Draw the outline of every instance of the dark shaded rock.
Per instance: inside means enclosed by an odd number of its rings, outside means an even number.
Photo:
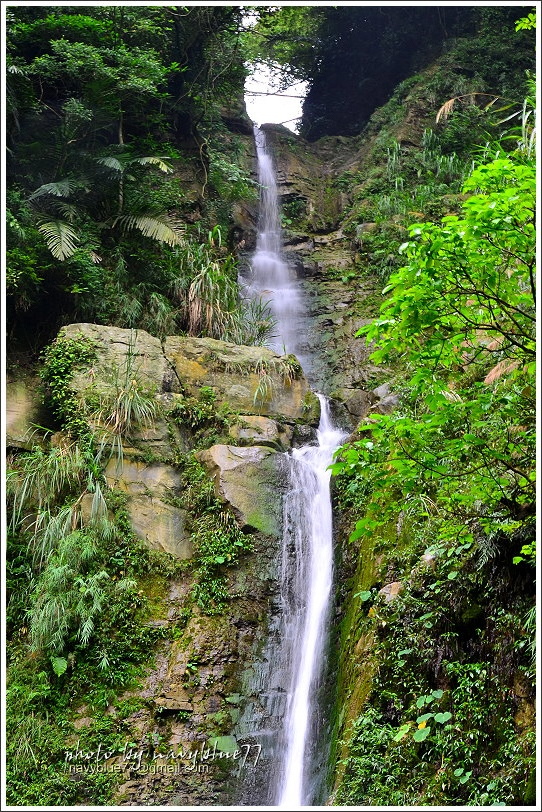
[[[317,433],[314,427],[304,424],[297,424],[294,428],[292,439],[292,447],[301,447],[308,444],[317,445]]]
[[[343,388],[335,392],[334,396],[342,401],[351,415],[357,418],[361,418],[366,416],[375,400],[374,394],[361,389],[353,389]]]

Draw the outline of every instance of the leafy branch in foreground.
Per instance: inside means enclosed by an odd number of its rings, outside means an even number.
[[[435,510],[424,513],[428,537],[457,542],[494,534],[510,540],[513,550],[533,550],[535,478],[535,228],[534,224],[535,170],[531,153],[519,151],[475,169],[463,187],[470,196],[464,203],[462,216],[447,216],[438,224],[428,223],[410,227],[411,240],[400,247],[407,263],[392,276],[385,291],[390,294],[377,320],[358,332],[377,344],[371,359],[380,364],[399,357],[407,370],[401,407],[392,415],[374,415],[359,429],[366,437],[340,449],[332,472],[356,479],[364,496],[365,515],[357,523],[352,539],[372,532],[386,521],[398,500],[417,498],[430,501]]]

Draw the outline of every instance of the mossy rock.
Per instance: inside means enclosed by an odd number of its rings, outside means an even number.
[[[240,526],[248,530],[258,530],[268,535],[280,538],[282,521],[282,493],[284,486],[284,479],[281,456],[268,447],[255,446],[251,447],[239,447],[227,445],[216,445],[207,450],[199,452],[195,455],[213,478],[216,496],[231,507]]]

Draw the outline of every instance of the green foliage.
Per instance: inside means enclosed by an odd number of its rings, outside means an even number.
[[[156,642],[165,631],[147,626],[148,604],[135,578],[154,570],[167,571],[167,562],[135,541],[120,497],[109,495],[107,505],[95,476],[97,467],[89,468],[87,456],[76,445],[21,454],[13,463],[18,476],[9,478],[15,492],[15,528],[22,536],[10,539],[10,623],[19,627],[9,644],[8,728],[10,732],[8,792],[17,802],[73,804],[84,798],[106,804],[117,779],[113,774],[87,775],[76,785],[65,769],[65,752],[69,741],[78,739],[91,750],[100,747],[121,751],[126,739],[112,716],[99,717],[122,689],[133,688]],[[67,708],[72,700],[76,706],[86,702],[94,717],[92,730],[74,731]],[[12,598],[26,590],[24,615]],[[38,514],[35,530],[25,517],[26,511]],[[81,505],[87,493],[93,497],[83,512]],[[40,554],[36,556],[36,544],[43,546]],[[49,540],[45,551],[42,532]]]
[[[227,435],[229,427],[236,421],[237,416],[232,410],[227,403],[217,406],[216,401],[216,391],[211,387],[201,387],[198,397],[189,397],[177,398],[175,406],[169,413],[169,418],[194,431],[194,447],[208,447],[218,441],[221,436]]]
[[[444,539],[467,537],[474,525],[488,535],[501,532],[517,542],[531,526],[534,480],[533,454],[534,448],[534,227],[533,222],[534,168],[521,158],[514,160],[508,157],[477,168],[465,185],[465,191],[474,192],[463,205],[464,217],[448,216],[440,225],[428,224],[411,227],[413,240],[402,247],[409,263],[392,276],[387,290],[393,293],[382,307],[380,318],[360,332],[379,344],[372,357],[378,364],[399,356],[410,375],[404,391],[402,409],[392,415],[376,415],[359,429],[368,437],[344,448],[340,460],[333,468],[335,473],[348,471],[364,478],[363,493],[372,488],[365,518],[357,522],[354,538],[373,531],[388,519],[381,503],[390,490],[409,498],[431,499],[435,509],[425,511],[428,524]]]
[[[358,438],[342,447],[333,466],[339,501],[356,526],[350,537],[352,552],[359,549],[360,569],[353,620],[354,639],[374,639],[372,692],[345,739],[337,802],[349,805],[496,805],[521,804],[528,795],[533,758],[531,721],[519,721],[505,693],[513,680],[526,680],[521,690],[532,702],[532,612],[534,544],[534,303],[534,209],[535,175],[529,133],[513,138],[520,147],[508,154],[499,146],[495,160],[477,167],[465,182],[460,213],[444,217],[441,222],[412,225],[400,252],[405,264],[390,277],[379,318],[359,332],[375,344],[371,360],[378,364],[400,364],[404,371],[394,384],[401,400],[392,415],[373,414],[360,425]],[[378,585],[400,580],[404,590],[387,605],[378,593]],[[390,171],[400,171],[401,151],[390,150]],[[371,573],[370,559],[379,556],[386,562],[386,571]]]
[[[228,159],[227,155],[222,154],[218,151],[212,148],[208,150],[210,164],[209,171],[209,181],[220,200],[230,203],[241,200],[247,202],[256,201],[258,197],[257,184],[242,167]]]
[[[110,444],[112,454],[116,455],[118,466],[121,466],[123,455],[123,442],[132,437],[138,428],[148,426],[159,413],[159,405],[154,393],[142,384],[134,360],[133,345],[130,343],[123,368],[114,367],[111,380],[104,393],[98,396],[98,404],[94,407],[91,403],[92,398],[87,399],[86,416],[89,421],[95,424],[95,434],[100,438],[100,449]]]
[[[182,325],[189,335],[202,335],[248,345],[263,344],[272,337],[275,324],[272,318],[268,304],[260,302],[255,303],[241,300],[237,279],[237,265],[234,257],[222,248],[221,227],[215,226],[207,235],[206,242],[191,241],[174,252],[169,288],[173,299],[179,309]]]
[[[516,22],[516,31],[523,30],[528,30],[536,28],[536,15],[534,11],[521,18]]]
[[[303,198],[295,198],[291,200],[288,200],[281,205],[281,220],[283,228],[302,226],[305,221],[307,213],[307,201]]]
[[[19,8],[10,12],[9,38],[9,220],[8,285],[10,318],[16,325],[43,320],[37,302],[49,298],[48,318],[61,322],[93,320],[148,329],[159,335],[189,329],[171,291],[174,250],[186,240],[180,221],[184,214],[193,215],[195,204],[207,219],[218,198],[238,199],[253,195],[248,176],[232,160],[220,116],[223,104],[241,91],[245,71],[238,45],[240,11],[233,8],[193,8],[180,15],[170,8],[114,9],[91,7],[83,9],[35,9],[35,14]],[[208,190],[214,202],[189,200],[178,144],[195,137],[202,164],[210,160],[210,172],[219,189]],[[209,148],[207,158],[200,132]],[[196,166],[189,169],[195,183]],[[228,223],[229,211],[221,220]]]
[[[192,597],[199,607],[208,615],[221,614],[225,611],[229,597],[227,581],[227,568],[236,566],[242,554],[252,549],[251,537],[241,531],[232,513],[221,504],[215,496],[213,483],[195,457],[191,454],[181,461],[180,470],[183,482],[182,490],[183,496],[182,505],[193,515],[193,526],[191,538],[194,545],[196,557],[194,572],[195,580],[192,590]]]
[[[194,600],[206,614],[220,614],[225,610],[228,594],[225,568],[234,566],[238,563],[240,554],[252,550],[252,543],[250,537],[241,532],[232,514],[218,505],[215,501],[199,518],[197,527],[192,536],[196,551],[197,561],[195,572],[197,580],[192,591]]]
[[[270,303],[259,299],[241,299],[237,308],[238,317],[229,333],[229,339],[234,343],[249,346],[266,346],[276,335],[276,321],[273,316]]]
[[[453,552],[442,550],[427,563],[420,556],[423,546],[419,525],[403,517],[399,534],[386,540],[382,537],[378,549],[388,563],[387,580],[401,578],[405,588],[393,602],[385,603],[378,595],[367,613],[366,604],[358,613],[353,639],[373,639],[370,657],[374,664],[372,691],[343,744],[345,755],[339,769],[341,780],[336,802],[348,805],[431,805],[522,804],[534,758],[532,732],[516,721],[516,699],[508,687],[525,672],[527,678],[520,691],[532,703],[534,690],[525,671],[529,659],[524,646],[526,630],[522,617],[523,609],[530,604],[528,579],[517,584],[508,567],[492,563],[481,568],[472,550]],[[456,554],[461,560],[461,577],[451,582],[445,577]],[[392,557],[398,546],[406,555],[400,560]],[[371,668],[364,658],[360,665]]]
[[[84,646],[88,643],[95,627],[95,618],[102,611],[105,595],[101,582],[109,577],[103,569],[86,577],[76,573],[79,571],[66,562],[67,539],[63,539],[62,548],[58,556],[51,556],[36,586],[30,618],[30,629],[33,649],[37,651],[48,650],[55,654],[63,650],[70,629],[77,628],[76,636]],[[68,538],[78,551],[81,541],[78,534],[72,534]]]
[[[61,331],[57,337],[44,351],[42,355],[42,366],[40,375],[46,387],[45,392],[46,402],[51,408],[55,417],[61,421],[66,431],[74,437],[88,439],[89,432],[88,425],[81,412],[80,404],[74,392],[70,387],[71,378],[76,370],[91,366],[96,357],[96,350],[92,342],[82,335],[78,338],[73,339],[69,338]]]

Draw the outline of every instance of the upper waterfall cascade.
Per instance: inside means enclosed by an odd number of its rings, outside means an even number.
[[[261,191],[260,213],[256,249],[251,261],[252,277],[248,283],[247,294],[253,298],[260,298],[269,303],[273,317],[276,321],[275,337],[271,347],[278,353],[291,353],[299,355],[300,348],[298,339],[300,322],[303,312],[303,302],[297,279],[285,260],[282,253],[281,227],[276,176],[271,156],[267,150],[264,131],[255,127],[255,138],[258,162],[258,175]]]

